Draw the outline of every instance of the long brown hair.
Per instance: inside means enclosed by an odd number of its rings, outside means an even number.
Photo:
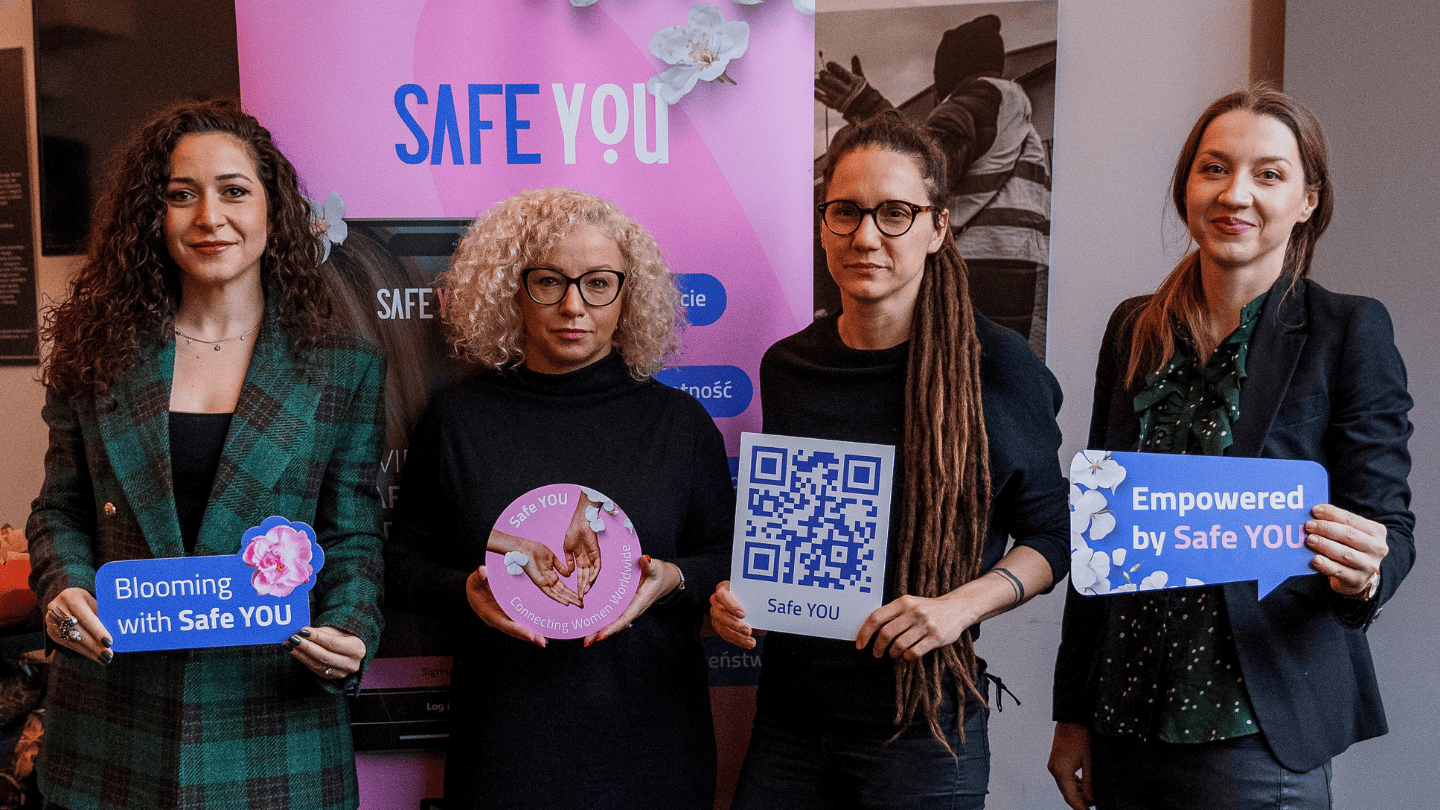
[[[941,249],[927,256],[915,307],[906,380],[902,484],[896,581],[899,593],[934,598],[950,592],[978,577],[988,523],[991,489],[987,439],[980,388],[980,348],[969,294],[967,268],[946,225]],[[957,704],[963,707],[966,692],[982,698],[971,634],[967,631],[955,642],[915,660],[898,659],[895,664],[896,722],[904,731],[919,711],[937,740],[946,741],[937,717],[945,675],[955,679]],[[827,187],[839,160],[852,151],[866,149],[886,150],[910,157],[916,163],[935,213],[945,208],[946,162],[940,146],[921,128],[892,110],[843,129],[829,145],[823,179]]]
[[[1186,195],[1189,177],[1204,134],[1210,123],[1227,112],[1245,111],[1270,117],[1289,127],[1296,139],[1307,191],[1317,192],[1318,202],[1308,219],[1294,226],[1285,253],[1282,275],[1293,283],[1309,275],[1315,245],[1327,227],[1333,213],[1333,190],[1329,174],[1326,144],[1319,123],[1312,113],[1290,96],[1263,84],[1227,95],[1210,104],[1193,126],[1178,157],[1171,184],[1172,201],[1182,222],[1188,222]],[[1162,366],[1176,351],[1174,321],[1184,326],[1199,358],[1211,354],[1221,338],[1213,334],[1201,284],[1198,252],[1191,252],[1173,269],[1146,304],[1135,313],[1132,346],[1126,379],[1131,386]]]
[[[43,383],[69,395],[102,397],[135,360],[142,340],[168,334],[180,302],[180,271],[166,248],[163,222],[171,156],[180,139],[189,134],[220,132],[239,140],[255,164],[268,204],[268,238],[260,276],[278,311],[279,324],[297,353],[314,347],[330,329],[330,303],[321,279],[320,244],[312,227],[310,207],[301,193],[295,169],[274,144],[269,132],[235,100],[180,103],[161,111],[135,134],[114,165],[102,199],[86,260],[75,276],[68,299],[47,311],[43,336],[54,344],[41,375]]]

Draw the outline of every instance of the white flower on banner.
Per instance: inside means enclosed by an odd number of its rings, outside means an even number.
[[[704,3],[695,3],[687,15],[688,25],[667,27],[658,32],[649,43],[652,54],[673,66],[647,81],[647,90],[668,104],[674,104],[691,91],[699,80],[735,83],[725,72],[729,62],[743,55],[748,48],[749,24],[742,21],[727,21],[717,7]]]
[[[1074,586],[1080,593],[1088,595],[1103,594],[1110,591],[1109,575],[1111,566],[1110,558],[1104,551],[1093,551],[1080,534],[1072,532],[1071,536],[1072,552],[1071,578]]]
[[[1087,450],[1076,454],[1070,467],[1070,480],[1072,484],[1082,485],[1090,489],[1112,489],[1112,494],[1125,477],[1126,471],[1107,451]]]
[[[338,245],[343,243],[348,235],[348,224],[344,221],[345,205],[339,194],[331,191],[323,205],[316,201],[306,198],[311,210],[312,228],[320,239],[322,246],[322,262],[328,259],[332,244]]]
[[[1168,573],[1162,570],[1156,571],[1145,577],[1139,584],[1139,591],[1152,590],[1164,588],[1168,580]]]
[[[1202,586],[1206,583],[1198,579],[1192,578],[1187,577],[1185,583],[1187,587]]]
[[[1108,593],[1112,594],[1136,592],[1138,589],[1137,584],[1129,581],[1128,583],[1112,588]]]
[[[1116,566],[1122,566],[1124,562],[1127,552],[1123,546],[1113,549],[1111,553],[1112,563]]]
[[[1092,541],[1102,539],[1115,528],[1116,520],[1113,513],[1106,508],[1107,502],[1103,495],[1095,490],[1086,491],[1073,484],[1070,488],[1071,530],[1075,532],[1089,531],[1089,537]]]
[[[795,9],[803,13],[813,15],[815,12],[815,0],[792,0]],[[734,0],[737,4],[746,5],[758,5],[765,0]]]

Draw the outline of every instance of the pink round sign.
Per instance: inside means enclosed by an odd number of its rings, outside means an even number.
[[[597,490],[573,484],[553,484],[531,490],[512,502],[497,521],[489,540],[486,562],[490,587],[502,610],[515,622],[548,638],[571,639],[593,634],[617,619],[630,604],[639,581],[640,544],[631,521],[615,502]]]

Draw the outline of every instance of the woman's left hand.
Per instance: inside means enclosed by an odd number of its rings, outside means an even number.
[[[877,659],[888,651],[892,658],[918,659],[929,651],[954,643],[964,631],[974,623],[971,612],[966,610],[962,600],[957,598],[958,591],[942,597],[932,598],[904,595],[875,610],[866,618],[857,634],[856,647],[861,650],[873,642],[873,654]]]
[[[566,532],[563,542],[565,559],[571,569],[579,572],[576,582],[575,591],[582,601],[601,571],[602,562],[598,538],[595,532],[584,519],[583,506],[585,500],[581,499],[582,506],[577,512]]]
[[[584,642],[586,646],[604,639],[625,628],[659,599],[678,587],[682,580],[679,570],[676,566],[653,558],[648,555],[642,555],[637,564],[641,577],[634,596],[627,608],[615,621],[595,633],[585,637]]]
[[[323,679],[342,679],[358,671],[363,661],[366,650],[364,642],[355,636],[332,627],[303,627],[282,644],[298,660]]]
[[[1338,594],[1352,598],[1365,598],[1374,577],[1378,576],[1382,560],[1388,553],[1387,528],[1383,525],[1330,504],[1320,504],[1312,510],[1313,518],[1305,523],[1306,545],[1316,554],[1311,563],[1312,568],[1327,577],[1330,587]]]

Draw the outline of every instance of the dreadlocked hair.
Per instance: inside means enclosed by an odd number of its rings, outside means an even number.
[[[142,341],[168,335],[181,300],[180,270],[166,248],[164,221],[171,155],[186,135],[218,132],[239,141],[253,162],[266,196],[268,237],[261,263],[261,279],[278,313],[278,323],[298,357],[334,331],[331,302],[321,274],[321,247],[313,227],[310,206],[301,193],[296,169],[275,145],[269,132],[235,100],[182,102],[162,110],[136,133],[115,160],[99,206],[86,260],[78,270],[66,301],[46,310],[42,336],[53,346],[40,376],[43,383],[67,395],[102,398],[135,361]]]
[[[903,475],[896,583],[900,594],[936,598],[978,578],[989,515],[991,486],[988,446],[980,389],[980,348],[969,294],[967,268],[947,227],[940,250],[927,256],[915,306],[906,379],[903,442]],[[977,662],[971,634],[966,631],[957,641],[914,660],[898,659],[895,664],[895,683],[897,738],[920,715],[935,738],[951,750],[937,716],[947,676],[955,686],[957,705],[963,706],[967,693],[985,702],[977,677]],[[892,109],[840,131],[829,147],[823,178],[827,186],[841,157],[861,149],[890,151],[911,157],[922,175],[937,226],[947,187],[944,152],[924,130]]]
[[[964,263],[948,231],[941,249],[929,259],[917,296],[905,390],[904,469],[897,578],[899,593],[933,598],[952,591],[978,577],[988,520],[991,483],[979,377],[980,352]],[[956,686],[957,705],[963,706],[967,692],[984,701],[976,680],[977,664],[971,633],[966,632],[954,643],[915,660],[900,660],[896,666],[897,721],[903,732],[920,712],[936,739],[946,740],[936,716],[945,675],[950,675]]]

